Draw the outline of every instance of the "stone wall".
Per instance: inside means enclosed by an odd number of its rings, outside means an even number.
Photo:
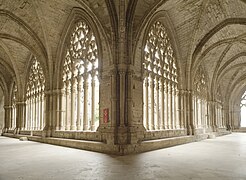
[[[0,135],[2,132],[3,127],[4,129],[4,122],[5,116],[4,112],[5,112],[3,107],[4,105],[4,98],[2,95],[0,98]]]

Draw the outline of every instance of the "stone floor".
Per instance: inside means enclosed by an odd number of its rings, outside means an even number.
[[[246,133],[235,133],[230,135],[202,141],[154,151],[140,154],[124,156],[116,156],[56,146],[27,141],[21,141],[14,139],[4,137],[0,137],[0,180],[70,180],[89,179],[122,180],[126,179],[129,180],[148,179],[153,180],[157,179],[166,180],[196,180],[200,179],[207,180],[246,180]]]

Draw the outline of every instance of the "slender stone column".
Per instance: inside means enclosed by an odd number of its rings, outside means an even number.
[[[146,122],[145,126],[147,130],[150,130],[149,121],[149,97],[148,99],[149,95],[149,90],[148,92],[149,88],[149,80],[148,76],[146,76],[145,81],[145,98],[144,96],[145,100],[145,110],[144,108],[145,114],[145,119],[146,117],[145,122]]]
[[[224,106],[222,106],[222,127],[225,128],[226,128],[226,126],[225,119],[226,119],[225,116],[226,118]]]
[[[181,90],[179,94],[180,94],[180,123],[181,129],[184,129],[186,127],[185,116],[185,99],[184,95],[185,97],[184,90]]]
[[[209,127],[208,120],[208,103],[206,98],[205,103],[205,123],[207,129]]]
[[[77,84],[77,130],[82,130],[82,124],[81,126],[82,122],[81,111],[82,106],[81,101],[82,85],[82,78],[79,74],[77,77],[78,86]]]
[[[17,128],[18,132],[20,130],[24,130],[26,125],[25,124],[26,118],[25,114],[26,108],[26,102],[22,101],[24,102],[18,102],[16,103],[17,111],[17,116],[18,116],[16,124],[17,124]]]
[[[198,123],[197,124],[198,120],[198,102],[197,97],[193,92],[193,124],[194,128],[196,128]]]
[[[211,101],[211,112],[212,120],[211,118],[212,122],[213,131],[217,131],[217,124],[216,117],[217,119],[216,114],[216,105],[214,101]]]
[[[35,124],[35,101],[33,92],[31,96],[32,102],[32,107],[31,105],[32,110],[31,108],[32,115],[31,124],[31,130],[34,130]]]
[[[8,113],[10,113],[9,124],[9,129],[11,129],[12,131],[13,127],[13,107],[11,104],[10,108],[10,112]]]
[[[164,97],[165,99],[164,95],[165,97],[164,92],[164,81],[161,77],[160,86],[160,92],[159,90],[160,98],[160,124],[161,122],[160,127],[160,129],[165,129],[164,112],[165,111],[164,108]]]
[[[211,101],[208,101],[208,127],[211,128],[212,126],[212,113],[211,115],[212,111],[212,108]]]
[[[217,119],[216,117],[217,121],[218,128],[220,128],[221,124],[220,113],[220,106],[218,102],[216,102],[217,112]]]
[[[199,106],[198,111],[199,115],[198,113],[198,128],[201,128],[202,116],[202,100],[200,97],[198,101]]]
[[[28,96],[29,102],[28,112],[29,114],[29,119],[27,119],[27,129],[25,130],[30,130],[31,126],[32,114],[32,100],[30,95],[29,93],[29,98]]]
[[[177,86],[176,84],[175,91],[175,98],[176,112],[176,118],[175,116],[176,122],[176,129],[180,129],[181,125],[180,116],[181,111],[180,110],[180,95],[179,91],[177,87]]]
[[[186,91],[186,103],[187,107],[186,109],[187,117],[186,115],[187,125],[188,135],[194,135],[194,128],[195,130],[194,123],[193,113],[192,104],[192,91]]]
[[[156,80],[155,86],[156,96],[156,111],[155,115],[156,121],[155,121],[156,123],[154,127],[156,129],[160,129],[160,125],[161,123],[159,115],[159,111],[160,101],[159,96],[160,98],[159,91],[159,79],[156,75],[155,81]]]
[[[36,105],[37,109],[36,107],[37,113],[37,129],[40,130],[41,130],[41,126],[40,111],[40,95],[41,93],[39,89],[36,95]]]
[[[34,119],[35,121],[34,126],[34,130],[38,130],[38,106],[37,99],[37,95],[38,91],[37,93],[36,89],[35,87],[34,100],[34,110],[35,114]]]
[[[221,119],[222,124],[221,125],[223,129],[225,127],[224,118],[224,110],[222,104],[221,105],[221,117],[222,121]]]
[[[34,99],[34,108],[35,112],[34,110],[35,114],[35,123],[34,130],[38,130],[38,117],[39,119],[38,114],[38,108],[37,95],[38,93],[35,88]]]
[[[154,80],[155,78],[153,74],[151,74],[151,81],[150,86],[151,100],[151,114],[150,114],[151,116],[150,121],[151,119],[150,124],[150,129],[153,130],[155,129],[155,125],[154,127],[155,124],[154,119],[155,114],[154,111],[154,102],[155,104],[154,99],[154,90],[155,92],[154,88],[155,84]]]
[[[220,114],[219,117],[220,115],[220,128],[223,128],[223,123],[222,112],[222,108],[221,104],[219,104],[219,108],[220,112],[219,110]]]
[[[214,131],[217,131],[218,125],[219,127],[218,120],[218,111],[217,104],[214,100],[213,102],[213,106],[214,114],[213,112],[214,116]]]
[[[71,93],[71,121],[70,130],[74,130],[78,129],[76,127],[76,117],[77,119],[76,113],[77,109],[76,104],[77,103],[76,100],[77,83],[76,81],[77,81],[75,77],[72,77]]]
[[[28,119],[30,118],[29,113],[29,100],[27,96],[26,105],[26,114],[25,125],[24,129],[26,130],[28,127]]]
[[[59,130],[65,130],[65,112],[66,100],[66,96],[64,86],[63,84],[63,88],[60,90],[59,97]]]
[[[202,128],[205,128],[206,127],[205,118],[206,111],[205,104],[205,98],[203,98],[202,103]]]
[[[16,121],[17,121],[16,123],[17,125],[14,133],[17,134],[20,130],[24,130],[24,120],[26,119],[22,119],[22,113],[21,115],[22,111],[22,107],[21,104],[23,103],[19,102],[16,102],[17,117]]]
[[[61,116],[60,118],[61,112],[61,107],[60,109],[61,103],[61,90],[59,89],[57,89],[53,91],[53,96],[54,100],[53,107],[53,112],[54,116],[53,117],[55,124],[55,130],[60,130],[61,124]]]
[[[51,131],[53,127],[52,121],[53,119],[52,114],[53,108],[52,104],[53,100],[52,92],[50,90],[46,90],[44,96],[45,96],[44,99],[44,103],[45,101],[44,105],[45,115],[44,113],[45,121],[45,126],[43,136],[45,136],[50,137],[51,135]]]
[[[43,116],[44,112],[43,107],[44,101],[43,103],[43,99],[44,93],[42,89],[39,97],[40,105],[40,129],[42,129],[43,131],[44,125],[44,121],[43,118],[44,120]]]
[[[164,126],[165,124],[165,129],[169,129],[170,127],[169,128],[169,123],[168,108],[169,99],[168,96],[168,83],[166,79],[165,80],[164,87],[165,97],[165,101],[164,110],[165,108],[164,115],[165,119],[164,119],[165,121]]]
[[[168,125],[169,129],[173,129],[173,125],[172,127],[173,123],[172,114],[172,84],[169,80],[168,85],[168,95],[169,99],[168,104],[168,112],[169,116]]]
[[[70,96],[71,90],[71,85],[70,80],[67,80],[66,83],[66,119],[65,128],[66,130],[70,130],[71,113],[71,102],[70,104],[71,100]]]
[[[61,130],[62,126],[63,126],[62,123],[62,101],[63,91],[62,89],[58,89],[54,91],[53,94],[55,101],[54,105],[53,103],[54,109],[54,117],[53,117],[55,120],[55,130]]]
[[[177,105],[176,100],[176,87],[174,86],[176,86],[174,82],[172,82],[172,123],[173,121],[172,125],[173,129],[176,129],[176,121],[177,123],[176,115],[177,111],[176,110],[176,103]]]
[[[14,117],[13,118],[13,128],[16,128],[16,103],[13,108]]]
[[[5,127],[4,130],[5,128],[4,132],[7,132],[10,128],[10,124],[11,110],[11,106],[7,105],[4,106],[5,114],[5,124],[4,122]]]
[[[88,125],[88,75],[86,74],[84,74],[84,85],[83,83],[84,89],[84,112],[83,121],[84,119],[83,124],[83,130],[88,130],[89,126]]]
[[[13,127],[13,115],[14,115],[13,111],[13,107],[11,104],[10,113],[9,125],[9,129],[11,129],[12,131]]]
[[[46,124],[48,120],[48,116],[47,118],[48,114],[47,111],[48,113],[48,109],[49,107],[47,106],[48,98],[47,100],[47,95],[44,93],[43,94],[43,98],[42,96],[43,100],[43,124],[44,130],[45,128],[47,124]],[[44,91],[44,89],[42,90]]]
[[[28,126],[27,130],[31,130],[32,126],[33,115],[32,108],[32,98],[30,93],[29,100],[29,113],[30,117],[29,115],[30,118],[28,120]]]
[[[91,91],[91,130],[94,131],[95,129],[95,72],[92,73],[91,89],[92,93]]]
[[[220,128],[224,127],[223,126],[222,113],[222,106],[223,105],[219,104],[219,110],[220,124]]]

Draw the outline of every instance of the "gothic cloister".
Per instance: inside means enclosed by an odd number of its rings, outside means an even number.
[[[27,136],[28,140],[100,152],[121,155],[143,152],[216,137],[240,131],[245,131],[246,121],[243,117],[243,110],[245,106],[246,76],[246,1],[240,0],[80,0],[0,0],[0,132],[3,136],[19,138]]]

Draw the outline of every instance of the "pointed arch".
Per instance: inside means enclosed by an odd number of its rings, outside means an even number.
[[[86,11],[86,10],[78,8],[73,8],[64,26],[64,31],[63,29],[62,35],[60,39],[59,44],[57,51],[57,65],[55,68],[55,76],[54,81],[55,79],[54,86],[58,89],[62,89],[63,83],[62,77],[63,71],[63,66],[65,59],[68,47],[70,43],[72,31],[73,31],[78,22],[82,20],[90,27],[94,34],[96,40],[97,40],[98,55],[99,63],[98,61],[99,71],[99,77],[101,77],[101,73],[105,67],[110,65],[115,62],[113,62],[112,53],[109,44],[107,36],[102,26],[95,15]]]
[[[208,118],[208,95],[209,97],[208,91],[209,85],[208,75],[203,66],[200,65],[195,74],[193,81],[193,94],[192,98],[193,110],[193,125],[195,129],[207,128],[211,125]]]
[[[62,81],[62,87],[64,94],[63,102],[62,106],[64,107],[65,113],[65,117],[63,121],[60,126],[61,129],[70,130],[88,130],[92,131],[96,130],[99,124],[99,68],[102,63],[102,59],[100,59],[100,50],[98,45],[100,41],[94,30],[94,25],[87,19],[80,16],[75,18],[74,23],[71,27],[70,32],[66,38],[65,53],[63,64],[62,76],[60,78]]]
[[[181,62],[180,50],[179,43],[180,45],[179,40],[174,27],[168,13],[165,11],[159,11],[155,13],[148,19],[148,22],[145,21],[143,29],[142,27],[138,33],[137,31],[137,37],[136,39],[138,40],[134,47],[134,58],[133,65],[135,66],[136,72],[142,75],[143,73],[143,68],[142,64],[144,59],[144,55],[143,50],[145,46],[146,39],[148,35],[147,35],[152,25],[157,21],[158,21],[163,24],[164,27],[169,38],[169,41],[171,45],[175,59],[176,59],[176,63],[179,86],[179,90],[185,88],[185,75],[184,77],[185,72],[182,70],[180,62]]]
[[[26,119],[24,125],[26,130],[41,130],[45,127],[44,120],[44,115],[43,117],[45,110],[44,104],[45,84],[45,76],[43,70],[43,69],[40,63],[36,58],[36,57],[32,56],[31,59],[30,63],[30,67],[26,84]]]
[[[179,114],[177,110],[179,106],[178,93],[178,75],[177,68],[176,59],[169,36],[166,29],[164,25],[161,21],[157,20],[148,29],[147,33],[143,52],[144,56],[143,67],[143,76],[144,80],[143,85],[143,100],[144,124],[145,128],[149,130],[164,129],[175,129],[176,127],[180,127]]]

